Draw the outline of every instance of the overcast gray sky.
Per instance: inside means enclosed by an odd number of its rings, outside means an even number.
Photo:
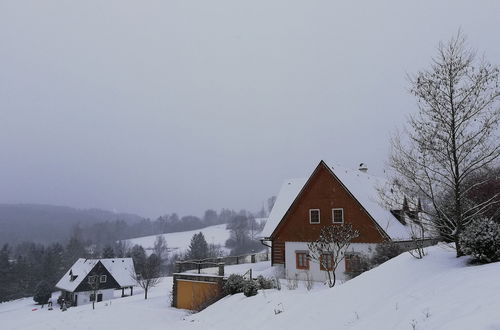
[[[172,212],[200,215],[207,208],[259,209],[266,198],[277,193],[284,178],[307,176],[320,159],[326,158],[351,168],[364,161],[372,172],[381,173],[387,157],[389,135],[415,107],[415,101],[408,93],[405,75],[427,67],[439,41],[448,39],[461,27],[472,46],[494,63],[500,64],[500,1],[332,1],[296,0],[104,1],[0,1],[0,202],[24,202],[113,209],[153,217]]]

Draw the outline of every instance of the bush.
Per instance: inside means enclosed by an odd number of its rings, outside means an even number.
[[[361,254],[361,255],[357,256],[359,257],[359,263],[355,266],[350,266],[354,268],[349,272],[344,272],[345,275],[348,280],[352,279],[366,271],[367,271],[371,268],[370,259],[366,256]]]
[[[459,238],[459,243],[464,254],[472,256],[474,261],[482,263],[488,263],[500,260],[500,225],[491,220],[481,219],[474,220],[464,229]]]
[[[33,300],[39,304],[43,305],[48,303],[49,299],[51,298],[52,292],[52,287],[45,281],[40,281],[37,285],[35,290],[35,294],[34,295]]]
[[[265,278],[264,276],[260,275],[259,275],[256,280],[260,289],[270,289],[274,288],[275,285],[273,280],[271,279]]]
[[[244,288],[245,281],[242,275],[233,274],[228,277],[228,278],[224,286],[224,289],[225,293],[233,295],[234,294],[243,292]]]
[[[374,266],[379,265],[395,257],[404,252],[404,249],[399,246],[399,245],[392,242],[384,242],[376,246],[374,254],[369,262]]]
[[[247,280],[246,282],[245,280],[243,292],[246,297],[254,296],[257,295],[258,291],[258,287],[259,289],[257,282],[252,280]]]

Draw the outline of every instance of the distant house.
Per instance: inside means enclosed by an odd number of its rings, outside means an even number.
[[[336,277],[342,279],[345,271],[353,271],[358,264],[360,255],[371,256],[377,244],[387,241],[397,242],[407,249],[413,247],[411,237],[410,222],[418,222],[419,210],[410,210],[407,205],[397,210],[391,210],[384,207],[379,203],[379,188],[384,185],[384,180],[368,174],[366,166],[360,166],[360,170],[352,170],[330,165],[321,160],[309,178],[287,180],[282,186],[261,236],[264,243],[271,242],[271,257],[272,265],[279,265],[284,268],[284,276],[305,278],[305,273],[315,281],[326,281],[327,273],[321,269],[320,265],[309,260],[307,243],[317,240],[322,227],[334,224],[351,224],[360,234],[349,247],[343,264],[336,269]],[[425,244],[432,244],[433,240],[426,240]]]
[[[92,302],[95,298],[96,302],[113,299],[115,290],[121,289],[121,296],[125,296],[125,289],[129,289],[132,296],[135,282],[132,276],[136,274],[132,258],[87,259],[80,258],[75,263],[59,281],[55,286],[62,291],[63,298],[72,305],[76,306]],[[93,293],[97,293],[95,297]]]

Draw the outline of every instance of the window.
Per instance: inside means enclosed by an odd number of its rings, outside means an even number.
[[[106,283],[107,279],[107,276],[105,275],[101,275],[100,278],[100,283]]]
[[[343,223],[344,221],[344,217],[343,208],[336,208],[332,209],[332,219],[333,223]]]
[[[296,268],[299,269],[309,269],[309,265],[308,254],[307,252],[302,252],[302,251],[300,252],[296,252]]]
[[[360,260],[360,256],[355,254],[346,254],[345,259],[345,272],[355,272],[360,270],[361,266]]]
[[[329,253],[330,254],[321,254],[320,259],[320,270],[325,270],[332,271],[333,269],[333,255]]]
[[[92,284],[96,282],[97,280],[97,276],[93,275],[91,276],[89,276],[88,279],[88,283]]]
[[[309,220],[311,224],[319,224],[320,222],[320,210],[318,209],[310,209],[309,212]]]

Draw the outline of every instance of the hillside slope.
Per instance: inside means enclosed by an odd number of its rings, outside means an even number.
[[[226,241],[230,236],[230,232],[226,228],[227,224],[221,224],[219,225],[211,226],[195,230],[162,234],[166,241],[170,253],[184,252],[188,249],[192,236],[197,233],[202,232],[208,244],[217,244],[222,246],[225,253],[230,251],[224,247]],[[141,245],[145,250],[150,252],[158,235],[152,235],[150,236],[138,237],[136,238],[125,240],[127,242],[132,246],[136,244]]]
[[[43,243],[62,241],[67,240],[75,224],[91,224],[99,222],[121,220],[131,223],[141,221],[142,217],[133,214],[119,213],[97,209],[78,209],[70,207],[35,204],[0,204],[0,243],[18,243],[24,241],[32,241]]]
[[[260,292],[257,296],[249,298],[239,295],[228,297],[198,314],[191,316],[192,321],[198,323],[200,329],[296,329],[305,330],[333,328],[338,329],[454,329],[500,329],[500,263],[476,266],[466,266],[466,258],[455,259],[454,252],[442,244],[428,249],[429,255],[419,261],[406,253],[342,285],[331,289],[308,292],[304,290],[289,291],[285,290]],[[280,314],[275,314],[275,310],[283,310]]]
[[[41,310],[31,311],[35,306],[30,298],[0,304],[0,323],[2,329],[31,329],[42,330],[70,328],[74,330],[95,329],[118,329],[123,330],[144,329],[213,329],[223,330],[246,329],[258,330],[293,329],[368,329],[372,330],[407,329],[483,330],[500,329],[500,300],[498,296],[500,289],[500,263],[477,266],[466,266],[466,258],[456,259],[453,251],[441,245],[428,249],[429,255],[422,260],[416,260],[406,253],[352,280],[332,289],[317,283],[312,291],[307,291],[301,283],[297,290],[288,290],[284,280],[281,291],[273,290],[260,291],[257,296],[247,298],[242,294],[226,297],[198,314],[192,314],[169,307],[169,295],[172,285],[172,278],[166,278],[159,287],[153,289],[150,294],[151,299],[144,301],[139,288],[134,296],[97,304],[94,312],[89,305],[71,308],[66,312]],[[264,263],[257,264],[255,274],[272,274],[274,270]],[[227,266],[227,273],[245,271],[250,265]]]

